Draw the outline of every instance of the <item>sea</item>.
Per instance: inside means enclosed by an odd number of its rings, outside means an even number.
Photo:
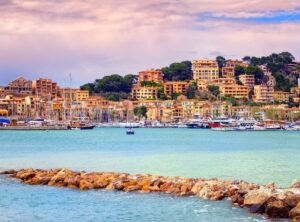
[[[264,184],[275,182],[278,187],[288,187],[294,179],[300,180],[300,131],[224,132],[213,131],[205,129],[167,128],[160,129],[142,128],[135,129],[135,135],[126,135],[126,130],[121,128],[96,128],[92,130],[48,131],[0,131],[0,170],[30,168],[48,169],[53,168],[68,168],[74,170],[138,173],[148,173],[156,175],[228,179],[235,179]],[[215,222],[224,221],[270,221],[263,216],[250,214],[245,209],[233,207],[229,200],[219,201],[203,200],[197,197],[176,197],[165,194],[150,193],[146,194],[99,190],[83,191],[44,186],[31,186],[23,184],[16,180],[3,175],[0,178],[0,222],[65,221],[79,222],[86,221],[104,221],[108,222],[127,221],[137,222],[142,221],[184,221],[188,222],[201,221],[211,221]]]

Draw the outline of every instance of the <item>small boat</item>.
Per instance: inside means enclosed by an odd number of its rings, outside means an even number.
[[[95,125],[84,123],[83,123],[76,121],[72,121],[70,125],[69,124],[68,129],[75,130],[90,130],[95,128],[97,126]]]
[[[132,128],[128,128],[126,132],[127,135],[134,135],[134,130]]]

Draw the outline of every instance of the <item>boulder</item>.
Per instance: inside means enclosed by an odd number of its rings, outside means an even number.
[[[300,222],[300,203],[298,203],[297,206],[290,210],[289,215],[289,217],[295,221],[299,221],[297,220],[298,218]]]
[[[274,200],[272,201],[268,201],[268,203],[265,211],[268,216],[272,218],[288,218],[289,216],[290,207],[284,201],[280,200]]]
[[[266,203],[270,197],[270,195],[266,193],[260,192],[255,192],[246,195],[244,201],[244,206],[249,207],[250,212],[253,213],[262,213],[265,211],[265,207]]]
[[[97,189],[101,189],[107,187],[109,183],[108,182],[108,181],[102,178],[98,178],[100,179],[95,180],[93,184],[94,184],[94,188]]]
[[[79,186],[80,190],[84,190],[93,189],[94,187],[92,183],[85,180],[81,180],[79,184]]]
[[[294,180],[290,186],[290,188],[295,188],[300,189],[300,181],[296,180]]]

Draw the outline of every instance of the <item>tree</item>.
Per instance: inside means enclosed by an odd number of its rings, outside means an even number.
[[[225,64],[226,63],[226,59],[225,58],[221,56],[217,56],[216,59],[217,62],[220,69],[222,69],[222,68]]]
[[[246,74],[250,74],[254,75],[256,83],[260,83],[262,79],[264,74],[262,70],[258,67],[257,66],[249,65],[249,66],[245,68],[245,72]]]
[[[94,92],[95,84],[93,83],[88,83],[83,85],[79,88],[82,90],[87,90],[91,93]]]
[[[133,111],[134,111],[134,115],[137,116],[138,116],[139,120],[141,117],[145,117],[146,119],[147,115],[147,108],[144,106],[137,106],[139,107],[135,107]]]
[[[211,92],[213,95],[217,97],[220,93],[219,86],[213,85],[208,85],[208,89],[210,93]]]
[[[234,72],[236,77],[241,76],[239,75],[245,74],[245,68],[241,66],[237,65],[235,67],[235,72]]]
[[[189,99],[194,99],[196,96],[197,89],[197,85],[196,82],[192,82],[188,87],[187,92],[186,91],[185,96]]]
[[[192,78],[192,63],[189,61],[182,61],[184,62],[176,63],[171,63],[169,67],[165,67],[161,69],[164,75],[164,79],[170,81],[180,81],[191,80]]]

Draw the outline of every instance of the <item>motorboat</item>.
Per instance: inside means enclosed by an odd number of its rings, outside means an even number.
[[[133,129],[131,128],[127,128],[126,134],[129,135],[134,135],[135,133]]]

